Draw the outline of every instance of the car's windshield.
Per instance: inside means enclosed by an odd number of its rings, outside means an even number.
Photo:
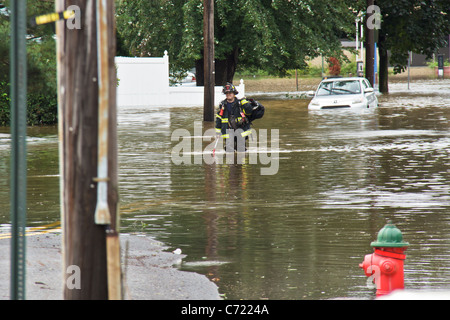
[[[357,94],[361,93],[360,84],[358,80],[344,80],[342,81],[327,81],[321,83],[317,92],[317,96],[333,95],[352,94]]]

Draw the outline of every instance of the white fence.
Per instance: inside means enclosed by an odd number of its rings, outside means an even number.
[[[169,58],[166,50],[164,57],[150,58],[138,58],[116,57],[117,75],[119,80],[119,84],[117,92],[117,100],[118,106],[203,106],[204,102],[204,87],[182,85],[175,87],[169,86]],[[222,87],[215,87],[215,105],[218,105],[225,97],[222,93]],[[242,79],[238,86],[236,86],[239,92],[238,98],[245,96],[245,86]]]

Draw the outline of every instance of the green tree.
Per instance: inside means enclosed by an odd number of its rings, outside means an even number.
[[[43,25],[27,29],[27,61],[28,65],[27,70],[28,73],[27,118],[29,125],[40,124],[54,124],[57,119],[56,63],[56,56],[54,34],[54,29],[53,25]],[[0,125],[9,125],[9,78],[10,40],[9,36],[10,32],[9,13],[8,8],[11,0],[3,1],[6,8],[0,9],[0,121]],[[54,0],[29,0],[27,3],[27,14],[29,17],[54,11]]]
[[[379,81],[380,92],[389,93],[388,82],[388,70],[389,64],[393,65],[395,74],[405,71],[407,64],[409,51],[421,54],[425,54],[429,59],[440,48],[448,45],[447,40],[450,33],[450,8],[448,0],[430,0],[426,1],[412,0],[401,0],[396,1],[380,0],[376,1],[381,10],[382,20],[378,43],[380,59]],[[390,50],[390,57],[387,55]]]
[[[216,84],[221,85],[228,81],[232,81],[238,62],[240,67],[266,70],[272,74],[283,75],[290,69],[306,67],[306,60],[323,54],[327,56],[341,56],[340,38],[354,33],[355,11],[362,9],[362,1],[338,0],[332,2],[312,0],[295,1],[277,0],[215,0],[215,54]],[[162,56],[165,49],[169,51],[172,69],[188,69],[196,65],[198,83],[202,84],[203,56],[203,2],[199,0],[117,0],[117,19],[118,31],[126,46],[130,48],[131,56]]]

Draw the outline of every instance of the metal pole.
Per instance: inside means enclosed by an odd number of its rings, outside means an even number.
[[[324,78],[324,57],[322,53],[321,55],[321,63],[322,61],[321,74],[322,78]]]
[[[355,41],[356,49],[355,47],[357,54],[357,59],[358,61],[359,47],[359,19],[358,17],[355,21],[356,33],[356,37]]]
[[[378,63],[377,58],[378,60],[377,51],[377,42],[375,42],[374,45],[374,67],[373,78],[374,76],[373,83],[373,87],[374,89],[377,82],[376,80],[378,69]]]
[[[12,224],[11,253],[11,282],[10,289],[11,299],[16,300],[25,300],[25,277],[26,273],[25,266],[26,240],[25,242],[26,216],[26,182],[27,178],[26,139],[26,98],[27,94],[26,43],[26,0],[16,0],[11,2],[11,63],[10,68],[11,90],[11,137],[12,141],[11,148],[11,189],[10,193],[11,201],[11,220]]]
[[[409,52],[408,55],[408,91],[410,88],[410,72],[411,56],[411,52]]]
[[[360,60],[363,61],[364,59],[364,40],[363,42],[364,34],[364,28],[363,19],[361,16],[360,31]]]

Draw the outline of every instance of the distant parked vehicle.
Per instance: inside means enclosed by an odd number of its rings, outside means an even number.
[[[187,83],[196,82],[196,78],[194,73],[190,72],[188,72],[185,78],[183,78],[181,82],[183,83]]]
[[[195,86],[196,84],[195,70],[193,70],[186,72],[184,71],[174,72],[170,74],[170,86],[181,86],[179,85],[188,86]]]
[[[378,100],[372,87],[367,79],[360,77],[351,77],[347,78],[331,78],[322,80],[315,93],[310,91],[310,95],[314,96],[310,102],[308,107],[310,110],[333,109],[352,108],[350,109],[365,108],[376,108],[378,105]]]

